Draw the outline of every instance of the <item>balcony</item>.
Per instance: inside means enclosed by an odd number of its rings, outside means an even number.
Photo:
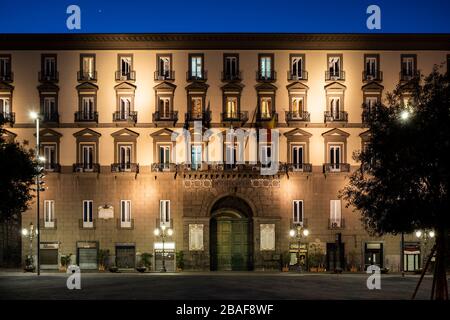
[[[81,173],[86,172],[95,172],[99,173],[100,171],[100,164],[96,163],[76,163],[74,164],[73,165],[73,172],[77,172]]]
[[[91,221],[84,221],[83,219],[79,219],[79,228],[82,229],[90,229],[92,230],[96,228],[96,220],[94,219]]]
[[[350,172],[350,164],[346,163],[325,163],[323,166],[323,172],[326,173],[330,173],[337,172],[335,173],[344,172]]]
[[[60,164],[56,163],[44,163],[44,170],[47,172],[60,172],[61,170]]]
[[[139,164],[137,163],[114,163],[112,164],[111,165],[111,172],[115,173],[120,172],[130,172],[139,173]]]
[[[177,170],[177,165],[173,163],[152,163],[151,167],[151,171],[154,172],[173,172]]]
[[[44,219],[40,219],[40,229],[57,229],[57,219],[53,219],[52,221],[45,221]]]
[[[78,71],[77,74],[77,80],[78,82],[89,81],[97,81],[97,71],[89,72],[82,71]]]
[[[286,111],[285,114],[285,119],[287,124],[289,125],[293,123],[302,122],[309,122],[310,120],[310,113],[306,111],[295,112],[291,111]]]
[[[174,81],[175,79],[175,71],[171,70],[158,70],[154,72],[154,80],[157,81]]]
[[[134,71],[124,72],[120,70],[115,72],[115,80],[118,81],[135,81],[136,79],[136,72]]]
[[[211,120],[211,115],[210,111],[204,111],[206,112],[198,113],[193,113],[191,112],[185,113],[185,122],[199,121],[203,121],[205,123],[209,123]]]
[[[157,111],[152,114],[152,120],[156,125],[160,124],[162,126],[170,126],[175,124],[178,120],[178,111],[175,111],[163,113]]]
[[[259,122],[267,122],[273,120],[277,123],[278,121],[278,115],[276,112],[270,113],[265,113],[257,112],[256,117],[256,121]]]
[[[43,113],[42,116],[43,116],[42,120],[43,122],[58,123],[59,121],[59,116],[58,112],[52,112],[48,113]]]
[[[258,70],[256,73],[256,80],[259,82],[272,82],[276,81],[276,73],[274,70],[264,71]]]
[[[376,81],[382,81],[383,79],[383,73],[380,71],[371,72],[367,71],[363,71],[362,74],[362,78],[363,82]]]
[[[8,72],[4,74],[1,74],[0,76],[0,80],[1,82],[5,82],[8,83],[13,82],[14,78],[14,74],[12,72]]]
[[[325,80],[328,81],[345,80],[345,72],[343,71],[326,71],[325,74]]]
[[[116,219],[117,230],[118,229],[134,229],[134,219],[130,219],[129,221],[123,221],[120,219]]]
[[[195,71],[197,72],[189,71],[186,73],[186,77],[187,81],[206,81],[207,79],[207,71],[203,70],[199,71]]]
[[[113,113],[113,122],[125,122],[136,123],[137,121],[137,111],[133,111],[125,112],[117,111]]]
[[[333,230],[344,229],[345,227],[345,220],[342,218],[338,219],[328,219],[328,228],[329,230]]]
[[[223,82],[232,81],[240,81],[242,80],[241,71],[237,71],[239,72],[233,72],[235,73],[229,72],[222,72],[222,76],[221,78]]]
[[[347,122],[348,120],[348,113],[344,111],[334,112],[329,111],[325,111],[324,114],[324,122]]]
[[[291,218],[290,221],[290,228],[292,229],[297,227],[300,226],[304,228],[307,228],[308,226],[308,219],[304,218],[302,220],[298,221],[293,221],[295,220]]]
[[[98,122],[98,112],[90,112],[79,111],[75,112],[75,122]]]
[[[420,71],[418,70],[402,70],[400,73],[400,81],[410,81],[417,78],[420,78]]]
[[[312,164],[308,163],[288,163],[284,165],[284,169],[288,171],[289,172],[304,172],[308,173],[312,172]]]
[[[308,80],[308,72],[306,71],[295,72],[291,71],[287,71],[287,77],[288,81],[295,81]]]
[[[15,113],[13,112],[0,112],[0,122],[6,123],[10,123],[11,125],[15,123]]]
[[[248,113],[249,112],[246,111],[242,112],[225,112],[221,113],[221,122],[224,123],[241,125],[248,121]]]
[[[39,72],[38,74],[39,82],[58,82],[59,80],[59,72],[47,73]]]

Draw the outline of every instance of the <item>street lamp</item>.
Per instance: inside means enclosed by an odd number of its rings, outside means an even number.
[[[26,271],[32,271],[34,270],[33,251],[33,241],[34,237],[39,236],[39,234],[38,230],[34,228],[34,226],[32,222],[30,222],[29,228],[23,228],[22,230],[22,234],[25,238],[28,237],[29,241],[29,254],[25,262],[26,263],[25,268]],[[39,247],[38,250],[39,252]]]
[[[410,112],[406,110],[403,110],[400,114],[400,116],[401,120],[405,121],[409,119],[410,115]]]
[[[422,239],[424,242],[424,251],[421,261],[423,266],[424,264],[424,262],[425,260],[428,247],[428,244],[429,240],[434,238],[435,236],[435,232],[432,230],[427,230],[421,231],[423,230],[418,230],[416,231],[415,232],[415,236],[418,238],[421,243]]]
[[[304,226],[299,224],[289,231],[289,236],[293,239],[297,241],[298,246],[297,255],[297,259],[300,270],[301,272],[300,253],[300,249],[301,243],[303,239],[308,237],[309,233],[309,230],[303,227]]]
[[[164,225],[163,225],[158,228],[155,228],[154,233],[155,236],[160,237],[161,237],[162,243],[162,267],[160,271],[162,272],[166,272],[167,271],[165,265],[165,244],[166,238],[172,236],[173,234],[173,230],[170,228],[168,228]]]

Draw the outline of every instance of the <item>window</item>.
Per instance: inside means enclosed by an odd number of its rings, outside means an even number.
[[[378,69],[377,64],[377,58],[373,56],[366,56],[365,59],[365,63],[366,79],[373,79],[377,77],[377,73]]]
[[[56,168],[57,161],[56,148],[56,144],[44,144],[43,147],[43,154],[45,159],[44,166],[45,170],[50,171],[54,171]]]
[[[260,108],[261,118],[270,118],[272,113],[272,98],[270,97],[261,97],[260,100]]]
[[[56,98],[54,97],[44,97],[43,100],[43,112],[44,121],[50,121],[54,119],[56,112]]]
[[[157,71],[158,75],[158,79],[170,79],[172,78],[171,73],[171,56],[169,55],[159,55],[157,56],[158,62]]]
[[[303,63],[304,57],[302,56],[291,56],[290,59],[291,75],[291,79],[294,80],[303,79]]]
[[[162,226],[171,227],[170,209],[170,200],[160,200],[160,226]]]
[[[402,59],[402,75],[404,76],[411,77],[414,75],[415,67],[415,57],[413,56],[403,56]]]
[[[329,148],[329,152],[330,170],[333,171],[340,171],[340,166],[342,162],[342,146],[340,145],[330,145]]]
[[[192,145],[191,148],[191,169],[194,170],[198,170],[201,168],[202,160],[202,145]]]
[[[120,56],[119,60],[120,66],[120,72],[121,76],[129,78],[132,68],[132,57],[130,56]]]
[[[54,200],[44,200],[44,227],[47,228],[54,228],[55,226],[55,219],[54,204]]]
[[[131,201],[129,200],[121,200],[121,217],[120,224],[121,228],[131,228]]]
[[[270,167],[271,165],[271,145],[262,145],[260,148],[260,158],[261,166],[264,168]]]
[[[340,97],[330,97],[329,102],[330,100],[330,109],[331,115],[333,118],[334,119],[340,119],[340,113],[341,109],[340,101]]]
[[[303,224],[304,221],[303,216],[303,200],[293,200],[293,223],[296,224]]]
[[[171,115],[171,98],[169,97],[160,97],[162,96],[158,97],[159,105],[159,113],[160,119],[170,119]]]
[[[9,56],[0,56],[0,79],[1,81],[5,81],[12,80],[11,77],[11,57]]]
[[[56,74],[56,57],[54,56],[43,56],[43,72],[45,79],[51,79],[55,78]]]
[[[330,226],[334,228],[339,228],[342,226],[341,211],[341,200],[330,200]]]
[[[81,147],[81,161],[82,167],[84,171],[93,171],[94,157],[94,150],[95,146],[92,144],[82,144]]]
[[[229,118],[237,118],[237,97],[226,97],[226,117]]]
[[[85,120],[94,120],[95,116],[95,112],[94,97],[82,97],[81,103],[82,113],[82,119]]]
[[[0,113],[7,114],[11,113],[10,97],[0,97]]]
[[[365,99],[365,103],[366,111],[370,113],[374,109],[378,102],[378,97],[366,97]]]
[[[83,80],[92,80],[96,78],[95,75],[95,55],[82,55],[80,56],[81,62],[81,73],[82,71],[81,78]]]
[[[162,167],[162,170],[168,170],[170,169],[170,165],[171,159],[170,154],[171,150],[169,145],[160,145],[159,148],[159,162]]]
[[[192,79],[202,79],[203,77],[203,56],[201,55],[194,55],[190,56],[190,75]]]
[[[132,98],[130,97],[120,97],[119,108],[119,119],[122,120],[127,120],[130,114],[132,102]]]
[[[291,150],[292,152],[292,162],[294,170],[301,170],[303,169],[304,157],[304,146],[302,145],[293,145]]]
[[[124,171],[130,171],[131,169],[132,155],[132,146],[130,145],[119,145],[118,148],[118,153],[119,151],[118,157],[120,169]]]
[[[91,200],[83,200],[83,221],[82,219],[83,225],[82,223],[83,228],[93,228],[93,201]]]
[[[329,56],[328,59],[328,69],[330,77],[335,78],[340,78],[341,64],[341,57],[339,56]]]
[[[227,80],[233,80],[238,78],[239,74],[238,59],[238,55],[224,55],[224,79]]]
[[[261,55],[259,59],[259,71],[260,79],[265,80],[269,80],[273,79],[273,56]]]
[[[200,117],[202,116],[203,106],[202,107],[203,101],[203,97],[198,97],[198,96],[196,97],[191,97],[191,113],[194,118]]]
[[[291,100],[291,104],[292,116],[294,119],[297,118],[301,118],[303,117],[304,107],[304,98],[302,97],[292,97]]]

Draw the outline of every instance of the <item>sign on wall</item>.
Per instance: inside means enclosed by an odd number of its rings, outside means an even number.
[[[260,224],[260,250],[263,251],[271,251],[275,250],[275,224]]]
[[[113,219],[114,217],[114,210],[113,206],[109,205],[105,205],[103,206],[99,206],[98,209],[98,218],[101,219]]]
[[[202,224],[189,224],[189,250],[192,251],[202,251],[204,250],[203,237],[203,229],[204,225]]]

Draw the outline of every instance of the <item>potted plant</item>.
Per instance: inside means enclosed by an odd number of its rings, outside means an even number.
[[[33,257],[29,255],[25,258],[25,264],[24,271],[27,272],[34,272],[35,269]]]
[[[182,271],[184,267],[184,255],[183,251],[180,251],[176,253],[176,257],[177,271]]]
[[[115,265],[113,265],[108,268],[110,272],[115,273],[119,272],[119,268]]]
[[[282,255],[282,272],[288,272],[289,270],[290,257],[290,253],[289,251],[285,251]]]
[[[150,253],[142,253],[141,256],[139,263],[136,269],[138,271],[142,273],[150,269],[151,267],[151,259],[153,255]]]
[[[110,254],[109,255],[109,251],[107,248],[106,250],[100,249],[98,253],[98,257],[99,271],[105,271],[107,267]]]
[[[67,271],[67,269],[71,262],[71,255],[73,254],[69,254],[67,255],[61,255],[60,259],[60,263],[61,267],[60,266],[60,271],[65,272]]]
[[[356,264],[356,258],[357,254],[355,250],[351,250],[349,253],[349,261],[348,263],[350,267],[350,272],[357,272],[358,270]]]

